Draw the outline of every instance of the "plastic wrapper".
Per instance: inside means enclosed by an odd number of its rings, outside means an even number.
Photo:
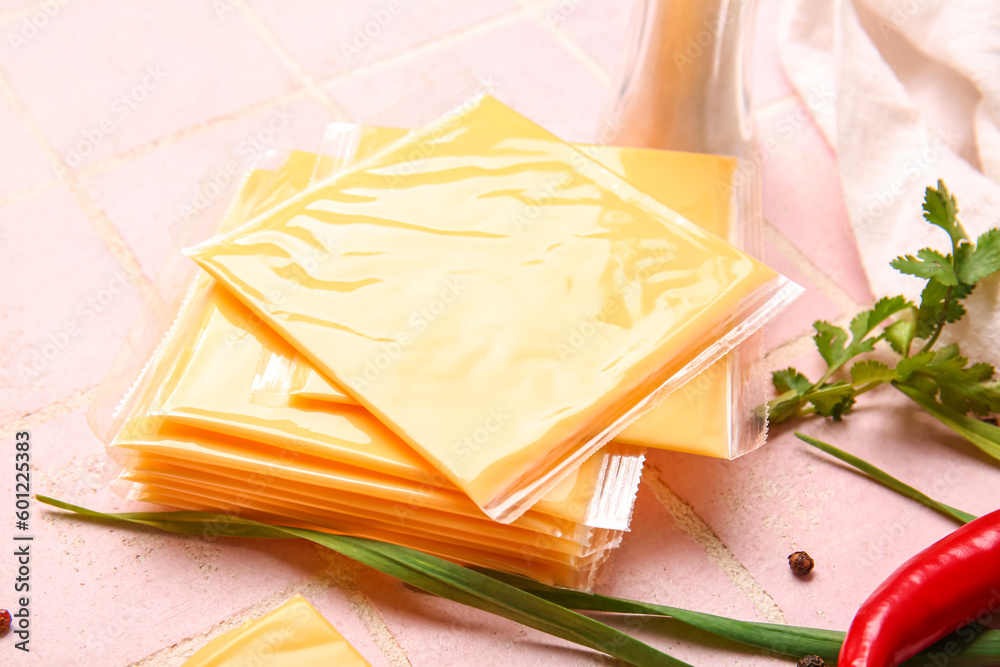
[[[233,492],[272,500],[295,499],[317,510],[392,523],[403,529],[413,528],[452,536],[458,531],[514,546],[532,542],[543,535],[552,549],[582,555],[592,542],[595,529],[584,527],[574,521],[534,511],[524,514],[515,524],[499,524],[484,516],[461,494],[347,467],[335,467],[291,450],[262,447],[255,443],[167,423],[149,426],[135,421],[110,450],[112,458],[130,472],[142,472],[148,480],[154,476],[197,484],[229,484]],[[154,434],[146,435],[130,432],[133,428]]]
[[[585,591],[590,591],[599,580],[599,573],[621,541],[620,531],[611,531],[603,548],[584,558],[567,558],[563,563],[548,555],[542,546],[524,546],[519,554],[504,553],[486,544],[479,548],[456,543],[441,534],[419,534],[400,532],[395,524],[385,525],[370,521],[362,522],[328,513],[318,514],[298,509],[287,503],[276,504],[238,496],[239,505],[231,505],[233,496],[208,489],[179,489],[183,484],[170,485],[147,480],[136,485],[128,497],[136,500],[208,512],[226,512],[228,507],[238,511],[240,516],[268,523],[311,529],[317,529],[336,534],[348,534],[405,546],[429,553],[459,564],[483,567],[525,576],[550,585]],[[118,481],[119,485],[128,486],[131,473]]]
[[[370,667],[368,663],[318,611],[302,595],[296,595],[260,619],[248,621],[211,641],[184,663],[184,667],[287,667],[291,665],[298,667]]]
[[[482,97],[301,194],[236,231],[196,247],[189,254],[332,379],[444,473],[494,520],[512,521],[573,469],[661,398],[718,359],[777,312],[798,290],[788,281],[492,99]]]
[[[760,337],[754,335],[647,412],[615,438],[617,442],[732,459],[764,444],[767,424],[758,411],[767,402],[767,382]],[[737,199],[746,195],[736,180],[740,172],[737,158],[682,152],[577,144],[577,148],[700,226],[753,254],[759,254],[760,216],[747,217],[745,204]],[[276,383],[288,388],[293,395],[310,399],[350,404],[355,402],[351,395],[321,375],[303,358],[275,371]],[[357,126],[340,130],[356,133],[360,152],[373,153],[406,135],[406,130]],[[326,173],[319,169],[314,176],[321,179]]]
[[[282,524],[297,516],[298,525],[389,540],[417,548],[433,547],[437,555],[459,562],[502,569],[585,590],[592,586],[598,570],[627,528],[642,466],[642,454],[628,447],[610,448],[590,459],[512,526],[494,523],[439,474],[442,487],[312,456],[328,434],[329,422],[315,422],[314,443],[287,433],[288,422],[300,417],[307,400],[291,410],[285,377],[296,353],[203,274],[196,277],[182,307],[145,365],[140,380],[131,385],[114,418],[103,430],[116,436],[109,449],[112,459],[127,468],[114,485],[126,497],[194,509],[242,513]],[[334,168],[340,161],[295,151],[282,163],[275,154],[265,157],[265,168],[254,171],[246,180],[225,224],[231,226],[272,198],[275,188],[302,188],[322,168]],[[226,311],[227,303],[232,310],[208,338],[216,346],[206,345],[205,316]],[[175,411],[182,394],[193,400],[187,420]],[[324,146],[336,148],[344,129],[334,126]],[[249,411],[268,425],[258,430],[244,423]],[[413,464],[412,452],[404,443],[388,460],[404,457]],[[434,471],[418,458],[415,463],[427,470],[409,477],[430,478]],[[126,347],[123,354],[144,359],[151,354]],[[243,385],[226,384],[235,370]],[[106,386],[100,390],[105,402],[115,393]],[[236,437],[234,430],[259,438],[253,441]],[[250,374],[241,376],[242,362],[249,362]],[[123,392],[121,376],[110,383]],[[351,407],[352,414],[364,414],[360,408]],[[150,411],[166,416],[144,417]],[[274,341],[270,349],[260,342]]]

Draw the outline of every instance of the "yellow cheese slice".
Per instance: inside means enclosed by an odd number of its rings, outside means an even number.
[[[746,301],[779,278],[773,271],[700,228],[491,98],[484,98],[298,196],[235,232],[196,248],[189,254],[306,356],[450,478],[494,519],[510,521],[639,412],[644,400],[737,321]]]
[[[318,611],[302,595],[295,595],[282,605],[261,618],[249,621],[211,641],[184,663],[184,667],[277,667],[368,667],[368,663]]]

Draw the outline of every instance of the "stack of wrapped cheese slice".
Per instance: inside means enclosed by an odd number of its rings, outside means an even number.
[[[741,364],[728,354],[796,295],[798,287],[723,239],[731,235],[735,161],[724,157],[567,145],[489,97],[476,98],[422,130],[407,131],[336,124],[318,153],[293,152],[275,169],[256,169],[246,179],[217,235],[187,252],[201,267],[169,328],[126,400],[109,452],[123,469],[116,486],[130,498],[394,542],[459,562],[516,573],[559,586],[588,590],[628,527],[643,461],[641,444],[729,457]]]

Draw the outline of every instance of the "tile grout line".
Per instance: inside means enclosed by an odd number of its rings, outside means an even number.
[[[53,187],[59,186],[61,183],[56,179],[51,179],[8,194],[0,196],[0,208],[13,203],[30,199]]]
[[[299,61],[294,58],[288,50],[262,18],[245,3],[240,3],[237,7],[239,14],[292,76],[300,83],[313,99],[319,103],[334,121],[344,121],[349,120],[348,114],[329,96],[322,89]]]
[[[796,337],[772,348],[765,353],[764,361],[766,368],[773,370],[787,365],[795,358],[815,349],[814,343],[812,339],[812,334],[808,333],[804,333]]]
[[[357,573],[363,566],[347,557],[324,548],[319,545],[314,545],[320,556],[329,565],[330,581],[340,587],[347,595],[352,610],[367,629],[372,640],[392,667],[412,667],[405,650],[395,637],[377,606],[360,588],[357,583]]]
[[[0,440],[3,440],[19,430],[30,429],[68,413],[90,405],[97,393],[97,387],[95,386],[49,404],[37,410],[32,411],[0,425]]]
[[[317,79],[316,83],[321,87],[346,79],[369,74],[416,57],[436,52],[466,41],[480,35],[511,24],[526,17],[530,13],[528,9],[522,7],[512,11],[485,19],[416,44],[402,51],[390,54],[367,63],[361,64],[356,67],[336,72],[324,78]]]
[[[517,0],[518,4],[524,8],[529,8],[532,19],[552,35],[564,50],[572,57],[587,68],[607,88],[612,82],[612,74],[573,37],[548,20],[542,17],[543,5],[530,5],[528,0]]]
[[[130,664],[129,667],[167,667],[173,664],[176,658],[187,658],[214,639],[240,626],[249,618],[260,618],[296,594],[300,594],[307,598],[325,591],[333,584],[344,586],[351,590],[345,591],[350,606],[369,633],[377,647],[392,667],[410,667],[410,663],[379,613],[374,608],[371,602],[357,587],[352,576],[334,572],[350,562],[345,558],[343,562],[335,562],[325,554],[323,558],[328,567],[322,571],[288,586],[281,591],[270,594],[217,622],[197,635],[185,638],[171,645],[160,649]],[[372,613],[365,611],[365,605],[371,608]]]
[[[0,12],[0,29],[8,25],[13,23],[19,19],[26,18],[40,11],[46,14],[51,21],[56,12],[50,14],[40,7],[41,3],[37,2],[30,2],[22,6]],[[60,0],[60,5],[64,6],[80,0]]]
[[[83,179],[106,172],[134,160],[153,153],[160,149],[171,146],[185,139],[255,115],[298,100],[307,96],[309,92],[300,86],[291,91],[249,104],[233,112],[211,118],[191,126],[186,127],[154,140],[99,159],[75,170],[76,177]]]
[[[863,308],[862,304],[858,303],[829,276],[815,265],[811,259],[769,221],[765,219],[763,229],[765,241],[769,243],[810,280],[834,303],[841,313],[853,313]]]
[[[690,504],[679,496],[660,479],[658,468],[647,461],[642,477],[658,501],[671,515],[680,529],[703,548],[709,558],[753,605],[758,612],[771,623],[787,624],[783,613],[774,599],[754,577],[721,540],[712,528],[698,515]]]
[[[248,105],[236,111],[195,124],[149,142],[100,159],[73,171],[79,179],[102,173],[176,143],[186,138],[253,115],[286,103],[292,102],[312,94],[304,85],[290,91]],[[527,10],[519,9],[443,35],[399,53],[395,53],[367,64],[337,73],[323,79],[312,79],[313,86],[322,94],[322,86],[347,78],[377,70],[414,56],[432,52],[465,40],[488,30],[506,25],[524,16]],[[0,205],[31,197],[60,182],[56,179],[0,198]],[[336,105],[332,98],[326,97],[332,104]],[[341,110],[340,115],[347,116],[346,112]]]
[[[0,69],[0,96],[8,102],[12,110],[47,157],[54,171],[58,175],[60,168],[66,170],[63,184],[76,202],[78,207],[92,225],[110,253],[145,300],[151,300],[155,295],[155,288],[142,271],[137,259],[110,220],[85,191],[74,173],[63,166],[55,149],[49,142],[29,111],[17,96],[5,72]]]

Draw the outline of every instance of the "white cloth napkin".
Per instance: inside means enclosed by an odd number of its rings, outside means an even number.
[[[920,218],[924,188],[942,179],[958,199],[960,220],[972,238],[1000,223],[1000,3],[996,0],[825,0],[786,0],[780,23],[779,46],[784,68],[801,98],[807,102],[820,129],[837,154],[842,187],[859,250],[873,293],[878,296],[902,293],[917,300],[922,281],[899,274],[888,265],[893,258],[927,246],[950,250],[948,235]],[[1000,279],[982,284],[966,303],[969,313],[961,323],[947,327],[945,339],[961,341],[964,355],[1000,366]]]

